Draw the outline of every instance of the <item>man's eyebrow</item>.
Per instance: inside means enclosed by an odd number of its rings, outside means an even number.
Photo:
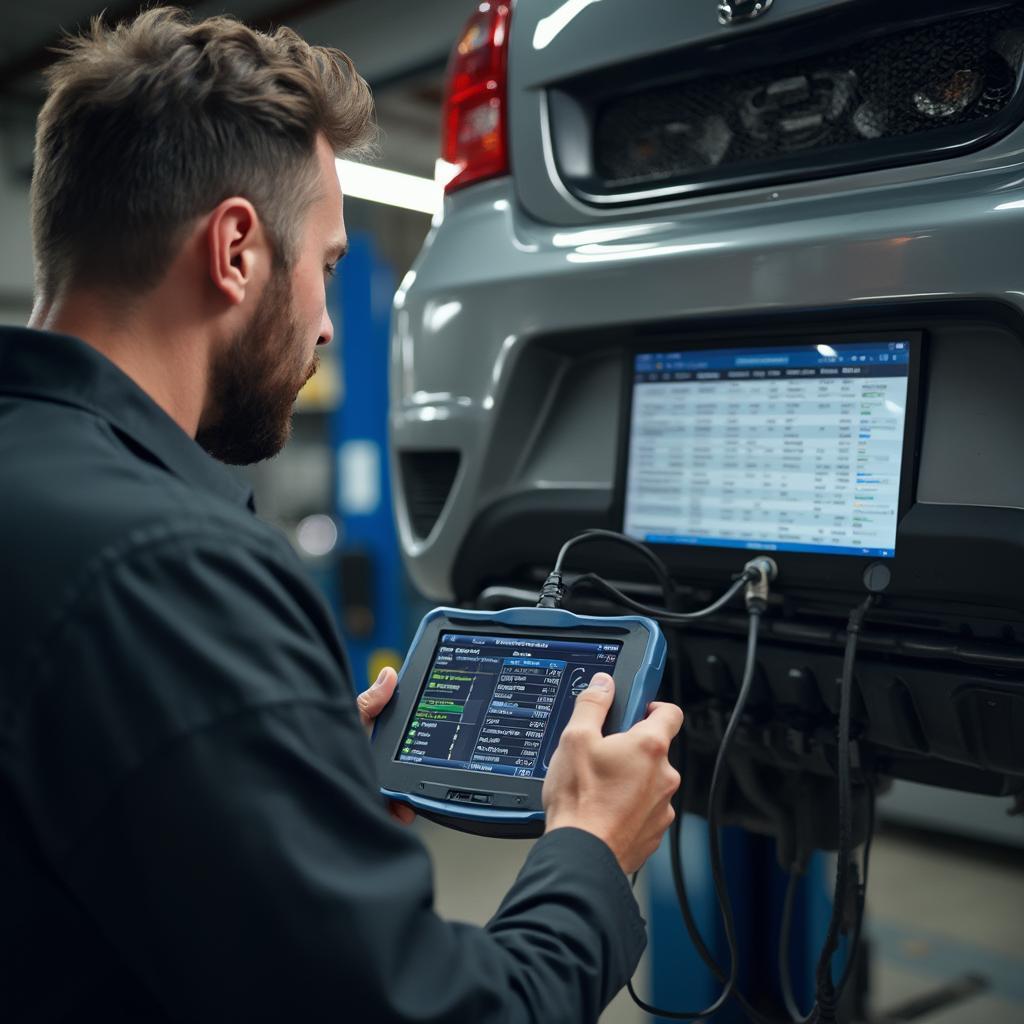
[[[327,251],[326,256],[334,262],[341,260],[347,254],[349,247],[347,240],[346,241],[334,243]]]

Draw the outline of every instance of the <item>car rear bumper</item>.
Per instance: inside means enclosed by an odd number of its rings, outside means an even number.
[[[998,166],[926,180],[858,188],[853,177],[831,196],[809,195],[795,188],[736,194],[718,208],[650,212],[576,229],[542,224],[526,216],[516,204],[511,178],[478,185],[452,197],[396,298],[393,321],[390,423],[397,520],[406,564],[417,587],[439,601],[453,599],[453,568],[479,510],[546,491],[573,492],[584,507],[609,507],[615,478],[622,363],[608,332],[673,329],[677,337],[691,325],[727,318],[751,324],[821,311],[848,320],[874,309],[897,311],[925,301],[994,300],[1016,310],[1024,310],[1024,185],[1020,163],[1004,160]],[[399,458],[401,452],[458,451],[460,463],[445,504],[429,532],[412,528]],[[553,417],[551,403],[578,405]],[[550,339],[570,335],[576,340],[551,347]]]

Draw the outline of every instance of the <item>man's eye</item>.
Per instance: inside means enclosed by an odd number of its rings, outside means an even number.
[[[326,264],[324,268],[325,274],[329,277],[335,276],[337,269],[338,263],[336,260],[335,262]]]

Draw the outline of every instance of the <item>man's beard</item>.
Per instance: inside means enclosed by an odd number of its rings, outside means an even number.
[[[290,436],[292,411],[298,391],[316,371],[319,359],[315,354],[310,364],[303,364],[301,331],[295,320],[288,274],[284,271],[275,271],[247,327],[238,333],[211,363],[208,397],[208,412],[200,423],[196,440],[215,459],[233,465],[248,465],[277,455]]]

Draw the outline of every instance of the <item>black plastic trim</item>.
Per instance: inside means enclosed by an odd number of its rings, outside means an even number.
[[[568,171],[565,141],[559,135],[559,125],[570,120],[587,124],[584,150],[591,153],[595,115],[603,104],[631,93],[647,91],[700,78],[752,71],[778,62],[802,59],[822,53],[822,41],[841,39],[844,46],[966,15],[1021,6],[1006,0],[941,4],[910,0],[895,6],[885,0],[868,0],[821,12],[776,26],[765,23],[753,38],[749,34],[688,46],[614,69],[603,69],[551,84],[546,93],[551,148],[558,178],[575,198],[591,206],[622,208],[769,185],[777,185],[947,159],[977,151],[1005,137],[1024,120],[1024,90],[1019,72],[1012,99],[998,114],[961,125],[884,140],[808,151],[765,161],[737,163],[738,172],[718,172],[610,183],[593,173],[579,174]],[[571,148],[578,150],[584,140],[573,138]],[[568,117],[571,107],[583,113]]]

